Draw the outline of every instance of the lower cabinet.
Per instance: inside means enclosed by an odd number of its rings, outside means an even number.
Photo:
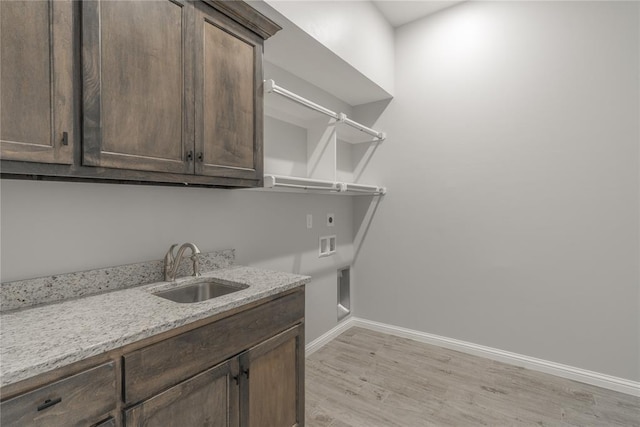
[[[233,358],[188,379],[124,411],[125,427],[186,427],[190,426],[223,427],[290,427],[303,425],[304,413],[303,397],[304,389],[303,358],[300,353],[303,349],[301,342],[303,325],[297,325]]]
[[[84,361],[28,380],[28,384],[21,388],[11,386],[1,389],[0,424],[4,427],[15,426],[154,427],[299,427],[304,425],[304,287],[285,295],[221,319],[200,323],[198,327],[187,326],[109,352],[98,356],[99,362]]]

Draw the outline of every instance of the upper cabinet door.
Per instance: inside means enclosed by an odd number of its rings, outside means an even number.
[[[262,180],[263,106],[262,38],[205,4],[198,4],[196,12],[195,68],[196,96],[195,102],[196,150],[195,174],[234,178]]]
[[[68,164],[73,162],[73,23],[72,2],[68,0],[34,1],[0,1],[0,115],[0,152],[2,159],[34,162]]]
[[[102,0],[82,2],[83,121],[83,164],[101,167],[179,173],[193,173],[193,141],[193,65],[190,43],[193,32],[193,7],[184,1],[174,0],[142,1],[118,1]]]

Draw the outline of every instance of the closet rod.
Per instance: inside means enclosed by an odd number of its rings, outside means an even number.
[[[264,187],[269,188],[279,187],[294,188],[313,190],[320,190],[332,192],[338,192],[339,190],[337,183],[330,181],[317,180],[305,178],[294,177],[274,175],[264,175]]]
[[[294,188],[310,190],[318,190],[342,193],[357,193],[377,195],[382,195],[386,194],[386,188],[373,185],[337,182],[305,178],[276,175],[264,175],[264,188],[270,188],[279,187]]]
[[[364,133],[366,133],[378,139],[378,140],[382,140],[386,139],[386,132],[379,132],[375,130],[365,126],[349,118],[343,112],[339,116],[339,121],[344,123]]]
[[[340,116],[335,112],[313,102],[301,96],[287,90],[279,86],[271,79],[264,81],[265,92],[270,93],[275,93],[280,95],[291,100],[300,104],[308,108],[316,111],[326,115],[334,119],[338,120]]]
[[[277,183],[273,186],[276,187],[294,188],[308,190],[316,190],[333,192],[337,192],[340,191],[336,188],[316,186],[300,184],[299,185],[295,184]]]
[[[386,188],[377,186],[360,184],[348,183],[342,183],[340,187],[340,192],[354,192],[374,194],[378,194],[382,195],[386,194]]]
[[[327,185],[327,188],[333,187],[337,188],[336,182],[332,181],[298,177],[287,176],[279,175],[265,175],[265,178],[269,177],[269,179],[273,179],[273,182],[282,181],[287,181],[297,183],[307,183],[315,185],[323,185],[321,184]]]

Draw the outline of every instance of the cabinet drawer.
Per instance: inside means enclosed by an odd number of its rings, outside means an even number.
[[[304,316],[304,289],[240,313],[130,353],[123,356],[124,374],[124,401],[129,404],[138,402],[207,369],[276,334],[301,321]]]
[[[106,418],[107,414],[116,407],[116,382],[114,361],[88,370],[3,402],[0,406],[1,422],[2,426],[45,426],[49,427],[62,426],[84,426],[93,424]]]

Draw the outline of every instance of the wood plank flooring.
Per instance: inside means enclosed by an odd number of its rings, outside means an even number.
[[[308,358],[306,364],[306,427],[354,427],[483,426],[640,426],[640,398],[478,357],[360,328],[351,328]]]

